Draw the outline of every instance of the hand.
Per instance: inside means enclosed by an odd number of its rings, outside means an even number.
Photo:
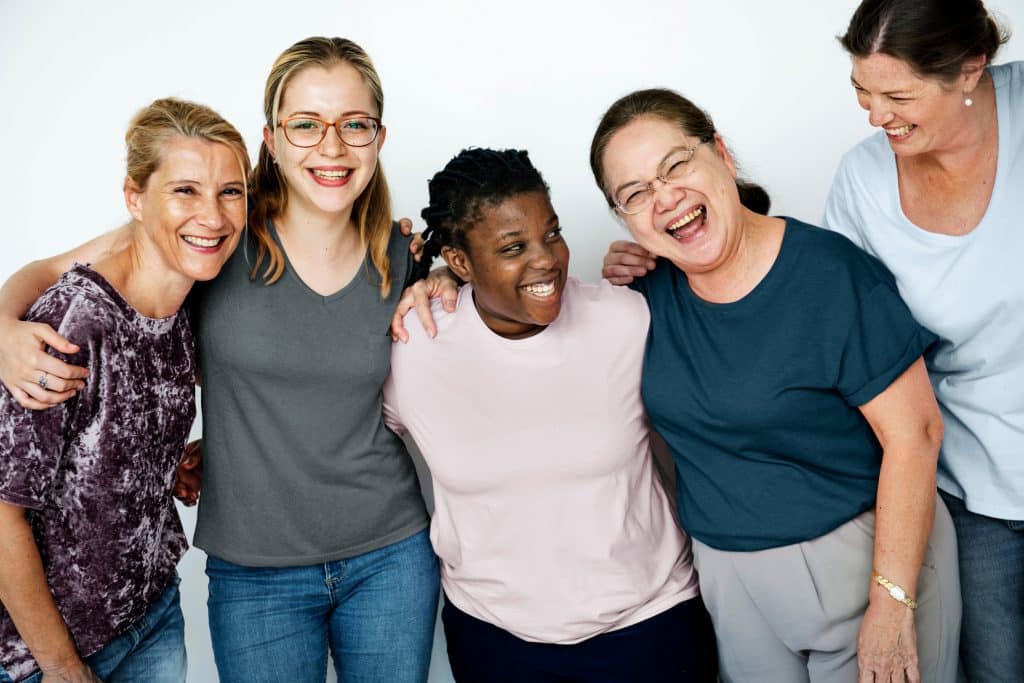
[[[62,353],[69,354],[77,353],[80,348],[57,334],[49,325],[8,319],[0,327],[0,379],[20,404],[28,409],[42,410],[64,402],[85,386],[83,380],[88,374],[85,368],[70,365],[47,353],[45,349],[47,345]],[[41,378],[46,387],[40,385]]]
[[[41,683],[104,683],[81,659],[76,658],[74,661],[54,667],[41,666],[42,674]]]
[[[602,271],[602,277],[609,280],[612,284],[619,285],[629,284],[636,278],[644,276],[657,265],[654,256],[640,245],[626,241],[615,241],[610,245],[608,253],[604,256]]]
[[[859,672],[858,683],[921,683],[919,670],[913,610],[888,596],[879,594],[870,602],[862,623],[858,637],[858,660]]]
[[[415,308],[420,321],[430,338],[434,338],[437,332],[430,305],[432,299],[441,298],[444,310],[450,313],[455,311],[458,295],[458,283],[445,266],[432,270],[426,279],[416,282],[405,290],[397,305],[391,324],[392,341],[408,342],[408,333],[403,324],[404,315],[410,310]]]
[[[413,256],[414,261],[418,264],[421,260],[424,242],[421,232],[413,232],[413,224],[410,218],[401,218],[399,221],[400,230],[402,234],[407,236],[411,234],[413,239],[410,244],[410,252]]]
[[[192,506],[197,503],[202,485],[202,438],[186,444],[183,457],[176,470],[176,480],[172,491],[174,496],[186,506]]]

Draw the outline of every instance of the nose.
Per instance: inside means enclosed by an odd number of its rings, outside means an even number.
[[[220,231],[227,223],[223,209],[217,197],[208,197],[203,199],[202,203],[196,216],[196,220],[202,227],[215,232]]]
[[[670,211],[675,209],[679,203],[686,195],[686,191],[684,187],[668,182],[664,182],[659,179],[653,180],[654,200],[654,207],[656,212]]]
[[[529,263],[530,267],[536,270],[549,270],[553,268],[556,262],[556,258],[554,252],[554,245],[545,241],[534,248],[530,256]]]
[[[891,110],[879,100],[873,100],[868,102],[866,107],[869,113],[869,122],[871,126],[880,127],[889,122],[893,116]]]
[[[338,156],[343,155],[346,151],[346,146],[340,136],[337,125],[331,125],[327,131],[326,134],[319,147],[322,154],[326,156]]]

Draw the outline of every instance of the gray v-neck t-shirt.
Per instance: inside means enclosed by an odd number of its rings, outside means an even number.
[[[286,273],[272,285],[248,277],[256,252],[253,241],[243,241],[215,280],[197,287],[191,307],[202,381],[204,479],[194,543],[211,555],[245,566],[299,566],[355,556],[407,538],[427,526],[428,519],[411,458],[400,439],[382,424],[381,388],[390,371],[390,319],[412,266],[407,239],[394,226],[388,251],[392,267],[392,291],[386,299],[380,297],[379,275],[367,258],[352,280],[336,293],[323,297],[304,284],[286,259]],[[280,243],[272,224],[271,235]]]

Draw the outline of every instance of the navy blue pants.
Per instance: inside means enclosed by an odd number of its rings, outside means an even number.
[[[717,680],[717,654],[711,621],[700,597],[694,598],[635,625],[599,635],[573,645],[546,644],[525,641],[493,625],[473,617],[456,608],[446,596],[442,613],[450,664],[456,681],[463,683],[621,683],[640,681],[647,683],[712,683]]]

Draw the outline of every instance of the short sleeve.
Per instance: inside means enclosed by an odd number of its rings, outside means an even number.
[[[917,323],[900,296],[890,275],[890,281],[879,281],[854,303],[852,323],[841,355],[836,386],[847,402],[854,406],[861,406],[882,392],[921,356],[937,339],[935,335]]]
[[[853,196],[853,190],[849,176],[849,163],[845,157],[841,162],[833,180],[826,202],[823,220],[823,226],[845,236],[860,248],[864,248],[863,239],[859,228],[861,217],[856,209],[857,204]]]
[[[41,411],[27,409],[19,405],[5,386],[0,392],[0,499],[12,504],[31,509],[41,509],[45,504],[59,469],[64,446],[65,426],[75,397],[64,403]]]

